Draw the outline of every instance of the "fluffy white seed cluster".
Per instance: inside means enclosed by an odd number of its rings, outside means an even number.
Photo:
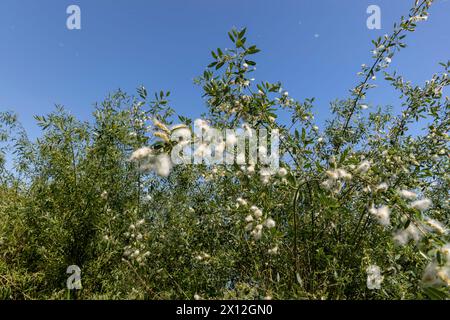
[[[326,171],[326,176],[327,174],[328,179],[322,182],[322,186],[328,190],[333,191],[331,192],[338,193],[342,188],[343,182],[345,181],[349,181],[353,178],[352,174],[343,169],[336,169],[334,170],[330,170]]]
[[[195,255],[195,260],[199,261],[200,262],[206,263],[206,264],[210,261],[211,257],[208,253],[202,252],[199,253]]]
[[[260,179],[261,183],[266,184],[268,184],[269,183],[271,178],[273,174],[272,170],[270,168],[266,168],[264,167],[260,169]]]
[[[424,198],[426,199],[417,200],[412,202],[410,205],[411,208],[414,209],[421,211],[425,211],[429,209],[432,205],[432,201],[430,199]]]
[[[399,190],[398,192],[399,196],[406,200],[414,200],[416,199],[418,195],[414,192],[407,190]]]
[[[428,264],[424,271],[423,275],[422,280],[423,285],[427,287],[433,287],[450,286],[450,245],[448,242],[438,250],[442,258],[440,264],[438,261],[434,260]]]
[[[370,169],[371,165],[369,161],[365,160],[361,162],[356,169],[356,172],[360,174],[366,174]]]
[[[151,148],[143,147],[133,152],[129,160],[138,163],[140,170],[145,171],[155,171],[156,174],[163,177],[167,177],[170,173],[172,166],[171,157],[166,153],[155,154]]]
[[[367,160],[363,160],[359,165],[352,165],[354,164],[348,166],[348,171],[342,168],[325,171],[328,178],[322,182],[322,186],[328,190],[332,191],[334,193],[340,192],[343,186],[344,182],[350,182],[353,178],[353,174],[360,175],[364,175],[368,173],[371,167],[371,162]],[[378,186],[379,190],[387,189],[387,184],[382,183]],[[335,158],[333,156],[331,160],[331,164],[336,164]],[[365,189],[366,193],[367,192],[371,191],[370,187]]]
[[[238,172],[238,174],[246,174],[248,178],[251,178],[256,172],[258,176],[261,183],[265,185],[269,184],[271,181],[276,184],[276,183],[280,182],[283,184],[287,184],[287,176],[289,172],[287,168],[282,167],[277,170],[273,170],[272,168],[264,166],[259,166],[257,170],[257,166],[251,161],[249,161],[249,166],[242,165],[240,168],[241,172]],[[239,162],[239,157],[242,157],[241,161],[244,162],[244,158],[245,158],[243,154],[239,154],[237,157]],[[275,177],[279,178],[279,180],[274,180]]]
[[[388,185],[386,182],[383,182],[376,186],[375,191],[378,192],[383,192],[387,191],[389,186]]]
[[[202,300],[202,297],[200,295],[196,294],[194,296],[195,301],[196,300]]]
[[[158,175],[163,177],[167,177],[169,175],[172,168],[172,162],[170,156],[166,153],[157,153],[152,149],[148,147],[144,146],[134,151],[130,157],[129,160],[137,163],[141,171],[154,171]],[[153,124],[155,129],[159,131],[154,132],[153,135],[158,138],[167,143],[171,142],[170,141],[170,136],[173,132],[163,123],[157,119],[153,119]],[[181,131],[186,130],[190,132],[188,128],[184,125],[177,125],[171,130],[177,132],[177,136],[180,136],[180,131],[182,137],[189,134]]]
[[[371,265],[366,268],[367,277],[367,288],[370,290],[377,290],[381,289],[381,284],[384,278],[381,274],[381,272],[380,268],[376,265]]]
[[[447,233],[446,228],[439,222],[431,218],[425,217],[423,222],[410,223],[406,229],[397,231],[394,235],[394,240],[397,244],[401,245],[405,245],[412,240],[416,243],[422,239],[426,232],[435,232],[442,235]],[[413,201],[415,199],[419,196],[417,194],[411,191],[407,190],[400,190],[396,192],[404,199],[407,200],[412,201],[408,206],[412,209],[418,210],[423,212],[429,209],[432,205],[432,201],[426,198]]]
[[[102,192],[101,195],[100,195],[103,200],[107,200],[108,196],[108,192],[106,190]]]
[[[279,175],[277,176],[284,177],[288,174],[288,170],[287,169],[282,167],[282,168],[279,169],[277,174]]]
[[[441,223],[438,221],[434,219],[428,218],[430,217],[425,217],[424,222],[425,228],[430,232],[434,232],[441,235],[445,235],[448,233],[448,229]]]
[[[132,154],[130,158],[130,161],[134,161],[139,162],[143,161],[147,158],[153,155],[153,151],[151,148],[147,147],[142,147],[142,148],[135,150]]]
[[[385,206],[382,206],[378,208],[376,208],[372,205],[373,206],[369,209],[369,213],[373,215],[377,220],[379,224],[386,227],[390,225],[390,211],[389,207]]]
[[[421,240],[424,234],[422,230],[417,226],[411,222],[407,228],[403,230],[397,231],[394,235],[394,240],[397,244],[402,245],[406,245],[410,241],[412,240],[417,243],[417,242]]]
[[[438,221],[430,218],[426,216],[423,221],[413,223],[411,222],[407,228],[403,230],[397,231],[394,235],[394,240],[397,244],[404,245],[408,243],[412,240],[416,243],[421,240],[426,233],[430,232],[434,232],[438,234],[443,235],[447,234],[448,230]],[[411,208],[422,212],[428,210],[433,204],[431,200],[427,198],[416,200],[418,196],[415,192],[408,190],[404,189],[402,190],[398,190],[397,192],[400,197],[406,200],[411,201],[408,206]]]
[[[145,240],[141,230],[145,223],[145,219],[142,219],[133,224],[129,225],[129,231],[125,232],[124,236],[130,241],[130,244],[125,247],[124,254],[124,258],[131,262],[135,262],[141,266],[143,266],[146,259],[150,254],[150,252],[145,250],[146,248],[144,241]]]
[[[268,253],[271,255],[277,255],[279,252],[279,247],[277,246],[274,247],[268,250]]]
[[[265,218],[262,210],[256,206],[253,205],[248,208],[250,212],[244,219],[245,225],[245,231],[249,232],[251,236],[252,236],[254,240],[259,240],[262,238],[263,232],[264,227],[268,229],[272,229],[276,226],[276,222],[271,218]],[[248,207],[248,202],[241,198],[236,199],[237,207]]]
[[[248,205],[248,202],[244,199],[240,197],[236,199],[236,206],[238,209],[241,205],[242,206],[244,207]]]

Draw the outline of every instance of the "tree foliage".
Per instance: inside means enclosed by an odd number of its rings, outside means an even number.
[[[221,129],[248,126],[279,130],[281,134],[281,169],[268,175],[261,165],[238,166],[191,164],[170,167],[170,175],[142,169],[139,149],[158,154],[169,153],[178,142],[169,139],[170,134],[181,127],[192,128],[193,120],[177,114],[170,106],[170,92],[161,91],[151,98],[142,86],[133,97],[119,90],[94,107],[93,122],[81,122],[59,105],[52,114],[35,117],[44,134],[32,142],[13,114],[4,112],[0,113],[0,233],[0,298],[7,299],[191,299],[195,296],[207,299],[426,299],[448,298],[450,281],[449,208],[449,100],[442,92],[450,83],[448,62],[424,84],[412,84],[396,72],[388,73],[388,67],[395,54],[405,46],[404,39],[425,18],[432,1],[417,1],[407,17],[402,17],[391,34],[374,40],[373,63],[362,66],[359,83],[350,91],[349,99],[331,102],[333,116],[321,130],[314,121],[314,99],[293,100],[280,83],[254,82],[251,77],[258,48],[247,41],[245,29],[229,31],[233,49],[211,51],[212,61],[196,82],[201,87],[208,108],[203,118],[209,126]],[[399,95],[398,110],[370,107],[365,95],[374,85],[376,74],[383,77]],[[66,290],[67,268],[70,264],[81,267],[83,289],[76,292]],[[290,123],[276,120],[281,115],[289,115]],[[5,155],[12,158],[13,167],[6,166]]]

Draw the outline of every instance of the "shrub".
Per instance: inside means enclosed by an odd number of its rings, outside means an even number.
[[[413,85],[395,72],[389,74],[388,67],[396,52],[405,47],[404,38],[427,13],[432,1],[419,1],[414,5],[409,16],[396,25],[392,34],[375,40],[372,65],[362,65],[360,80],[347,99],[332,103],[333,118],[321,130],[314,121],[314,98],[300,102],[291,98],[280,83],[254,82],[250,79],[258,47],[247,44],[246,30],[233,30],[228,34],[234,48],[212,51],[213,60],[196,82],[202,88],[209,110],[202,121],[197,121],[207,132],[209,128],[257,127],[280,131],[281,168],[274,172],[260,164],[230,165],[192,164],[174,165],[168,156],[182,141],[170,139],[174,131],[193,128],[193,121],[176,113],[169,105],[170,92],[159,92],[151,101],[144,86],[139,88],[136,96],[130,96],[119,90],[95,107],[92,123],[81,122],[60,107],[47,116],[35,116],[44,134],[35,141],[30,141],[12,113],[0,113],[0,141],[4,142],[3,154],[14,155],[14,169],[8,168],[1,160],[0,209],[0,299],[58,299],[73,298],[96,299],[264,299],[396,299],[449,298],[450,246],[448,242],[449,204],[449,101],[442,91],[450,82],[448,75],[450,62],[441,64],[443,69],[423,85]],[[381,73],[399,94],[403,108],[399,116],[387,108],[367,109],[366,94],[373,86],[374,75]],[[82,291],[66,290],[67,268],[75,264],[82,269]],[[290,116],[290,124],[276,120],[281,114]],[[409,129],[419,126],[425,129],[420,133]]]

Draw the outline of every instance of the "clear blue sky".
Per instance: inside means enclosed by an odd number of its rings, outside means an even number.
[[[61,104],[83,120],[89,119],[94,101],[100,101],[111,91],[120,88],[132,94],[138,85],[143,84],[149,91],[168,90],[172,92],[172,104],[178,113],[194,117],[205,111],[200,88],[193,84],[192,79],[201,74],[211,59],[209,50],[230,45],[226,32],[234,26],[248,28],[248,41],[253,42],[262,50],[256,57],[257,63],[256,80],[281,81],[294,98],[317,97],[316,112],[321,122],[328,114],[330,100],[347,97],[348,89],[356,84],[356,74],[361,64],[370,62],[371,39],[391,31],[393,23],[403,14],[407,15],[412,0],[178,0],[0,0],[0,110],[11,110],[17,112],[22,122],[34,138],[38,133],[32,115],[49,113],[56,104]],[[450,60],[450,1],[438,0],[432,9],[428,21],[420,23],[417,31],[406,39],[409,47],[395,57],[391,66],[416,83],[422,83],[440,68],[437,62]],[[82,30],[69,31],[66,27],[66,9],[71,3],[81,6]],[[366,26],[366,8],[371,4],[380,5],[382,12],[382,30],[369,30]],[[379,88],[370,103],[398,104],[397,92]]]

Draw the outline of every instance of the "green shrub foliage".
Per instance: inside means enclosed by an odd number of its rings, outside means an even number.
[[[404,39],[426,18],[432,1],[417,1],[407,17],[402,17],[391,34],[374,40],[373,61],[361,67],[357,84],[346,99],[331,102],[332,118],[319,128],[314,119],[314,99],[295,101],[280,83],[259,82],[252,79],[258,48],[248,42],[245,29],[228,32],[233,48],[212,50],[212,61],[196,82],[202,89],[207,108],[200,125],[222,129],[246,126],[280,130],[281,165],[277,172],[269,172],[259,164],[233,165],[188,164],[175,166],[167,156],[179,142],[169,139],[174,130],[191,129],[195,120],[177,114],[170,106],[170,92],[161,91],[151,97],[142,86],[133,97],[119,90],[94,107],[93,121],[83,123],[59,105],[52,114],[35,116],[43,135],[31,141],[13,113],[0,112],[0,299],[376,299],[443,299],[449,296],[450,275],[449,214],[449,100],[442,92],[450,83],[448,62],[425,83],[413,84],[388,68],[396,53],[405,47]],[[400,98],[395,109],[372,106],[365,96],[376,83],[375,76],[388,82]],[[81,267],[82,290],[68,290],[66,270],[71,264]],[[278,121],[281,115],[289,121]]]

